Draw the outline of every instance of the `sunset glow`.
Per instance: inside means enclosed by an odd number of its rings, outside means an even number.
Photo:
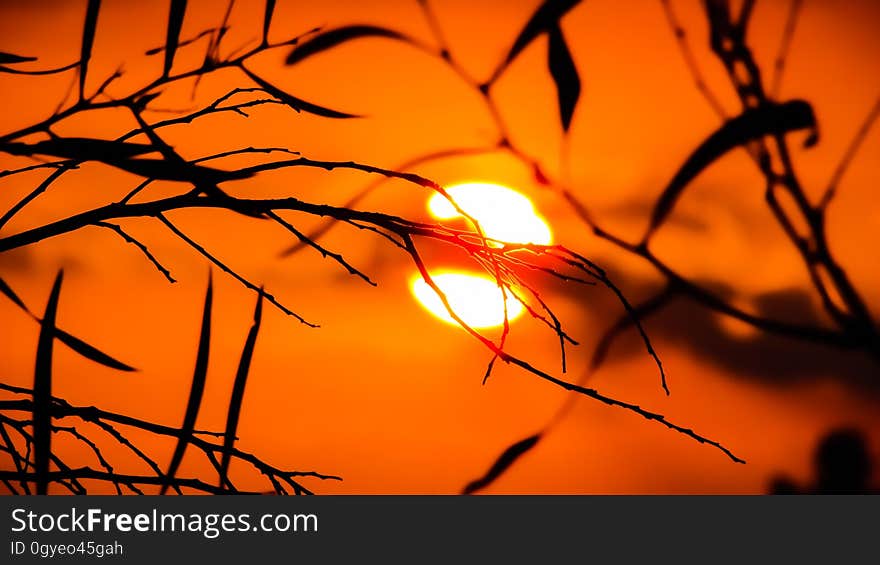
[[[437,221],[460,219],[463,212],[477,221],[488,238],[511,243],[530,243],[546,245],[552,243],[552,237],[548,224],[540,216],[529,198],[515,190],[498,184],[479,182],[469,182],[450,186],[445,189],[455,203],[450,202],[443,194],[435,193],[427,202],[428,211]],[[486,275],[460,272],[433,275],[434,281],[446,296],[451,307],[464,322],[474,328],[485,328],[501,326],[505,318],[505,299],[496,282]],[[411,281],[411,289],[418,302],[435,316],[448,323],[458,324],[449,313],[439,295],[417,274]],[[507,298],[507,320],[512,321],[522,315],[523,305],[508,293]]]
[[[448,272],[432,275],[432,279],[445,295],[453,311],[467,324],[475,329],[493,327],[502,325],[504,320],[504,300],[501,290],[493,279],[484,275]],[[413,293],[421,305],[438,318],[450,324],[458,325],[437,294],[420,276],[416,275],[412,280],[410,285]],[[524,311],[522,304],[507,292],[507,317],[510,322],[519,317]]]
[[[462,211],[478,221],[486,236],[490,238],[512,243],[551,244],[552,234],[546,221],[540,216],[529,198],[513,189],[498,184],[479,182],[468,182],[447,187],[446,191]],[[432,216],[439,220],[448,220],[461,217],[460,213],[451,202],[440,193],[436,193],[428,200],[428,209]]]
[[[873,242],[880,234],[880,0],[521,1],[361,1],[0,1],[0,495],[261,494],[378,495],[708,495],[819,494],[846,477],[846,491],[880,492],[880,266]],[[466,523],[466,510],[424,544],[442,549],[475,536],[498,541],[498,533]],[[402,547],[403,533],[377,516],[377,549]],[[51,532],[20,532],[17,537],[51,549],[65,540]],[[249,537],[260,548],[310,539],[265,533]],[[214,548],[243,536],[183,536]],[[682,530],[683,552],[703,544],[699,532]],[[601,555],[584,544],[577,556],[601,562]],[[341,534],[326,511],[324,533]],[[655,546],[653,561],[677,547]],[[563,553],[547,544],[541,561]]]

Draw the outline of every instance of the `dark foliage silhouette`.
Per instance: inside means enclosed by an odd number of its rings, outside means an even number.
[[[0,217],[0,229],[64,175],[89,162],[134,174],[143,180],[122,199],[18,232],[0,235],[0,254],[95,225],[112,231],[134,247],[170,282],[176,280],[146,245],[123,230],[125,219],[155,219],[212,265],[255,293],[257,301],[253,325],[244,346],[223,434],[194,429],[205,384],[211,334],[212,286],[208,287],[189,400],[181,428],[171,428],[97,409],[77,407],[51,395],[51,354],[55,338],[91,360],[123,371],[132,369],[96,347],[57,328],[55,313],[61,285],[60,274],[41,319],[30,312],[12,288],[0,278],[0,291],[42,325],[33,390],[2,385],[2,389],[25,398],[0,402],[2,440],[16,470],[0,472],[0,477],[12,492],[44,491],[54,482],[72,492],[86,491],[79,479],[94,479],[139,492],[142,485],[156,485],[163,491],[238,492],[228,472],[231,458],[244,461],[266,475],[275,493],[309,492],[295,477],[336,478],[325,475],[281,471],[234,447],[236,429],[244,401],[244,389],[260,326],[262,300],[303,324],[317,326],[181,230],[166,213],[207,208],[223,210],[278,225],[295,240],[286,255],[310,249],[332,260],[348,273],[373,285],[369,276],[318,241],[335,224],[345,224],[381,238],[408,257],[457,323],[492,354],[483,380],[499,360],[581,396],[624,409],[721,451],[734,462],[745,462],[721,444],[658,414],[586,386],[588,373],[576,381],[565,380],[510,353],[505,347],[510,328],[506,318],[501,337],[494,341],[468,325],[456,314],[433,278],[420,250],[423,241],[436,242],[460,249],[494,278],[503,294],[521,302],[532,317],[559,337],[563,374],[567,344],[575,344],[549,306],[521,273],[534,270],[555,281],[603,286],[622,304],[623,316],[612,324],[593,354],[591,371],[600,367],[617,337],[634,328],[659,370],[662,388],[669,395],[665,372],[641,321],[662,311],[674,299],[686,299],[715,314],[732,317],[769,333],[863,351],[880,361],[880,334],[862,295],[833,255],[825,234],[825,215],[844,171],[877,115],[879,105],[872,109],[819,204],[807,199],[790,154],[788,133],[807,129],[806,147],[818,141],[818,124],[807,100],[776,101],[788,44],[798,17],[794,7],[785,30],[770,94],[751,52],[746,36],[754,2],[745,0],[736,15],[725,0],[707,0],[703,5],[713,51],[724,67],[743,107],[729,118],[702,77],[669,0],[661,0],[694,81],[723,121],[677,170],[654,202],[649,229],[635,244],[603,229],[587,205],[562,181],[547,174],[536,159],[513,142],[492,90],[513,60],[540,35],[548,36],[547,70],[554,83],[561,131],[567,134],[582,94],[582,79],[565,39],[562,22],[579,0],[546,0],[537,8],[486,81],[472,77],[452,55],[428,1],[418,2],[433,32],[433,46],[391,29],[361,24],[310,31],[276,43],[269,40],[275,1],[265,2],[259,45],[222,57],[219,48],[226,33],[229,8],[221,26],[184,40],[180,36],[187,6],[185,0],[171,0],[165,44],[148,53],[163,56],[162,75],[125,96],[110,98],[105,91],[121,74],[110,75],[92,94],[85,91],[101,2],[88,1],[79,61],[56,69],[24,72],[15,67],[34,59],[24,55],[0,54],[0,72],[20,74],[56,73],[76,68],[79,86],[77,100],[38,123],[0,135],[0,151],[14,155],[58,159],[0,172],[0,178],[38,169],[51,171],[43,181]],[[413,158],[392,169],[356,162],[311,159],[285,147],[240,147],[192,159],[183,158],[164,138],[163,129],[230,112],[244,117],[263,106],[274,105],[330,119],[355,119],[357,114],[308,101],[278,87],[248,65],[254,56],[275,49],[290,50],[285,64],[293,65],[349,42],[370,39],[392,40],[415,48],[449,66],[480,97],[497,130],[497,142],[486,147],[447,148]],[[746,313],[702,283],[679,274],[650,249],[652,238],[696,176],[728,151],[747,150],[764,179],[767,204],[801,257],[824,307],[836,324],[832,329]],[[506,243],[489,239],[476,221],[449,199],[469,225],[465,230],[355,207],[384,180],[396,179],[449,196],[438,183],[408,171],[418,164],[451,157],[495,153],[511,154],[533,169],[536,180],[557,192],[593,233],[623,252],[643,259],[667,280],[663,289],[646,301],[632,305],[600,265],[569,247]],[[233,197],[223,186],[270,171],[291,167],[352,170],[381,176],[341,206],[308,202],[295,195],[272,199]],[[203,108],[151,123],[144,114],[163,87],[223,70],[236,71],[248,85],[233,89]],[[126,111],[139,126],[114,140],[59,136],[52,128],[69,118],[107,107]],[[118,474],[87,434],[53,423],[68,416],[99,427],[149,466],[153,475]],[[544,430],[507,447],[485,475],[464,488],[469,493],[486,488],[536,445],[572,404],[567,402]],[[176,447],[166,471],[116,429],[118,424],[177,439]],[[94,452],[103,469],[72,469],[50,451],[52,434],[71,434]],[[183,456],[190,447],[202,453],[218,473],[219,485],[177,475]],[[209,43],[201,66],[175,72],[175,56],[207,35]],[[147,187],[158,180],[173,181],[187,188],[176,195],[144,201],[132,200]],[[284,217],[290,211],[328,219],[321,227],[306,234]],[[259,155],[267,160],[235,170],[223,168],[223,158],[244,154]],[[781,193],[793,198],[799,218],[791,218],[778,201]],[[7,417],[5,413],[32,410],[32,420]],[[147,137],[149,144],[131,142],[137,135]],[[24,140],[35,135],[49,138],[35,142]],[[801,219],[809,231],[797,231]]]
[[[777,477],[771,482],[770,494],[870,494],[878,492],[871,488],[872,464],[865,436],[860,430],[852,428],[839,428],[831,431],[818,442],[814,458],[815,479],[812,485],[800,486],[793,480],[784,476]]]

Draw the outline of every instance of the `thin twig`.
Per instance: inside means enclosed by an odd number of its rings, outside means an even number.
[[[844,175],[853,161],[860,148],[867,137],[872,127],[880,115],[880,96],[878,96],[863,122],[847,148],[843,156],[834,171],[829,181],[818,206],[819,209],[825,210],[833,199],[836,194],[840,183]]]
[[[262,293],[270,303],[286,314],[293,317],[305,325],[315,328],[319,326],[308,321],[282,304],[271,294],[261,290],[259,286],[246,279],[206,250],[205,248],[193,240],[185,234],[171,222],[160,212],[154,215],[163,223],[178,237],[199,253],[249,289],[257,293]]]
[[[778,98],[782,83],[786,62],[798,20],[803,4],[803,0],[790,0],[789,8],[783,33],[774,63],[774,72],[771,80],[770,97],[774,99]]]
[[[726,119],[726,113],[716,96],[709,87],[701,70],[697,63],[686,32],[680,23],[672,6],[672,0],[660,0],[669,25],[673,32],[679,49],[696,87],[719,118]]]
[[[127,242],[138,248],[142,253],[171,284],[177,282],[171,275],[170,271],[161,264],[143,243],[133,237],[126,232],[118,225],[107,222],[98,222],[94,225],[109,229],[115,232]]]

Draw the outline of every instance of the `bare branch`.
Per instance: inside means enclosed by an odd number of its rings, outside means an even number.
[[[822,197],[818,206],[819,210],[826,210],[828,206],[835,196],[841,181],[844,175],[853,161],[861,146],[867,137],[872,127],[880,115],[880,96],[878,96],[873,106],[868,113],[857,132],[851,141],[841,160],[835,169]]]
[[[790,0],[789,9],[783,33],[774,63],[774,72],[771,80],[770,95],[772,98],[777,99],[781,88],[787,58],[800,13],[803,6],[803,0]]]
[[[208,252],[205,248],[190,238],[181,231],[160,212],[154,215],[161,221],[178,237],[199,253],[249,289],[259,294],[262,293],[266,299],[280,310],[286,314],[293,317],[305,325],[315,328],[319,326],[308,321],[282,304],[271,294],[261,290],[261,288],[243,277],[234,270]]]
[[[109,229],[115,232],[127,242],[138,248],[142,253],[171,284],[177,282],[171,275],[169,270],[162,265],[149,250],[145,245],[127,233],[118,225],[107,222],[98,222],[94,225]]]
[[[716,96],[709,87],[699,66],[694,55],[685,30],[680,23],[672,6],[672,0],[659,0],[662,5],[669,25],[675,37],[678,46],[697,89],[706,100],[718,117],[722,119],[726,119],[726,113]]]

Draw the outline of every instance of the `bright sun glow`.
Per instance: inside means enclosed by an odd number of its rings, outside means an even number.
[[[446,188],[448,194],[466,214],[478,221],[486,237],[512,243],[530,243],[546,245],[552,243],[552,235],[548,225],[540,216],[529,199],[517,191],[498,184],[478,182],[469,182],[451,186]],[[434,193],[428,201],[428,209],[432,216],[439,220],[448,220],[462,216],[442,194]]]
[[[501,290],[493,279],[481,275],[447,272],[449,273],[432,274],[432,279],[445,295],[453,311],[467,324],[473,328],[488,328],[502,325],[504,320],[504,300]],[[427,283],[417,274],[411,281],[412,292],[419,302],[430,312],[443,321],[457,325],[456,321],[451,317],[441,299]],[[524,310],[523,305],[507,292],[507,317],[510,322],[520,316]]]
[[[497,184],[477,182],[468,182],[447,187],[446,191],[463,212],[477,221],[488,238],[511,243],[530,243],[548,245],[552,243],[552,234],[546,222],[537,212],[531,201],[524,195],[512,189]],[[434,282],[446,296],[453,311],[468,325],[474,328],[485,328],[502,326],[505,315],[505,298],[495,280],[485,275],[447,272],[432,275]],[[443,321],[457,325],[440,298],[420,276],[416,275],[411,282],[411,289],[417,300],[430,312]],[[451,220],[462,216],[453,204],[441,194],[435,193],[428,201],[428,209],[431,215],[438,220]],[[513,321],[523,313],[524,306],[508,292],[506,301],[508,321]]]

